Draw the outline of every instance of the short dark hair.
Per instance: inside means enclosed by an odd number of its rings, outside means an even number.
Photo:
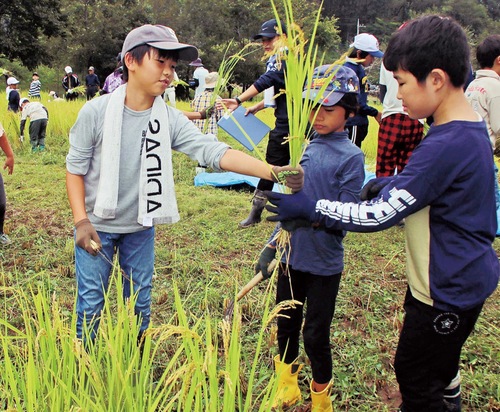
[[[359,57],[362,59],[366,58],[370,53],[353,47],[352,50],[348,56],[350,58],[358,58],[357,53],[359,50],[360,54]]]
[[[179,56],[178,50],[166,50],[158,49],[154,47],[147,45],[140,45],[130,50],[129,52],[134,60],[140,64],[143,60],[145,55],[148,54],[154,53],[155,56],[166,59],[171,58],[177,61]],[[128,82],[128,68],[123,60],[123,71],[122,78],[124,82]],[[126,57],[123,55],[123,59]]]
[[[335,106],[339,106],[344,108],[346,113],[345,114],[345,119],[347,120],[351,114],[356,115],[358,111],[359,105],[358,106],[357,94],[353,93],[345,93],[343,97],[335,104]]]
[[[446,72],[450,78],[451,83],[456,87],[463,86],[470,71],[470,50],[464,30],[456,21],[450,18],[433,15],[421,17],[411,21],[392,35],[383,58],[383,62],[388,71],[394,71],[401,69],[409,72],[416,77],[418,82],[423,82],[432,70],[438,68]]]
[[[489,68],[493,67],[495,59],[500,55],[500,34],[495,34],[487,37],[478,45],[476,52],[476,57],[479,64],[481,68]]]

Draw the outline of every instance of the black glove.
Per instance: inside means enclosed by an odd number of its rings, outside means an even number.
[[[276,248],[272,247],[266,246],[262,251],[259,257],[259,259],[255,266],[255,273],[262,272],[263,278],[268,279],[271,275],[273,273],[268,271],[269,264],[275,259],[276,252]]]
[[[274,215],[266,217],[268,221],[282,221],[280,222],[302,218],[313,222],[315,218],[316,206],[316,201],[311,199],[302,191],[290,195],[269,191],[264,191],[264,193],[270,203],[275,206],[266,205],[265,209],[274,214]]]
[[[281,223],[281,227],[285,230],[289,232],[292,232],[299,228],[304,227],[311,227],[312,225],[310,221],[305,219],[297,219],[293,220],[289,220],[283,221]]]
[[[368,181],[361,190],[360,197],[361,200],[370,200],[377,197],[380,191],[388,184],[394,179],[394,175],[389,177],[385,177],[375,178]]]
[[[75,225],[76,233],[75,238],[76,236],[75,242],[77,246],[87,251],[90,255],[96,256],[98,252],[101,247],[101,242],[99,237],[95,229],[87,217],[79,221]],[[93,247],[91,240],[95,242],[99,247]]]
[[[297,192],[302,189],[304,182],[304,172],[301,166],[299,164],[296,168],[289,166],[274,166],[272,169],[272,179],[275,183],[279,183],[284,184],[290,188],[291,188],[293,192]]]

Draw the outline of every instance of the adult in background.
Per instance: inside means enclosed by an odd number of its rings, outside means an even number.
[[[193,123],[204,133],[210,133],[217,137],[218,133],[218,120],[223,116],[223,109],[218,109],[214,106],[215,101],[220,101],[220,96],[216,96],[214,101],[212,101],[214,92],[218,79],[218,72],[210,72],[205,79],[205,90],[191,102],[191,107],[195,113],[196,112],[205,113],[205,119],[192,119]],[[205,172],[207,166],[198,163],[196,170],[197,174]],[[191,117],[187,113],[188,118]]]
[[[66,100],[71,101],[76,100],[79,94],[73,90],[73,89],[81,85],[77,75],[72,72],[72,68],[70,66],[66,66],[64,70],[66,74],[62,80],[62,85],[65,91],[65,96]]]
[[[117,64],[115,70],[110,74],[109,74],[105,80],[104,85],[100,93],[103,94],[111,93],[117,88],[123,84],[122,74],[123,72],[123,68],[121,58],[121,53],[118,53],[116,58]]]
[[[285,89],[285,79],[284,75],[285,61],[278,58],[276,52],[281,38],[286,35],[286,27],[282,22],[280,26],[275,18],[263,23],[259,33],[254,36],[252,40],[261,40],[265,54],[270,56],[266,64],[266,72],[257,79],[252,86],[239,96],[231,99],[223,99],[224,106],[233,111],[242,103],[252,98],[258,94],[264,91],[264,99],[255,105],[248,107],[246,113],[255,113],[267,107],[273,107],[276,120],[274,129],[269,134],[268,143],[266,151],[266,162],[282,166],[290,164],[289,146],[285,139],[289,134],[288,118],[285,93],[281,93],[274,99],[275,94]],[[260,179],[252,199],[252,207],[248,217],[239,223],[240,228],[247,228],[260,222],[262,212],[267,201],[264,191],[272,189],[274,183],[270,180]]]
[[[380,77],[379,81],[380,91],[380,100],[383,104],[383,108],[382,112],[378,136],[378,144],[376,170],[376,177],[392,176],[396,172],[401,173],[414,149],[419,144],[423,137],[423,122],[416,119],[411,119],[405,111],[401,100],[397,98],[398,88],[398,82],[382,63],[380,70]]]
[[[87,100],[91,100],[97,93],[99,90],[100,86],[100,82],[98,77],[95,73],[95,70],[93,66],[88,67],[88,73],[85,79],[86,89],[86,94]]]
[[[31,81],[28,93],[29,98],[40,99],[41,97],[41,87],[42,87],[41,83],[39,79],[39,76],[37,72],[32,73],[32,81]]]
[[[204,66],[200,57],[188,64],[196,69],[194,70],[193,77],[194,82],[193,84],[195,87],[195,98],[201,94],[205,89],[205,79],[209,72]]]
[[[490,35],[479,44],[476,51],[476,57],[481,69],[476,72],[476,78],[468,86],[465,93],[466,98],[473,108],[484,120],[486,124],[490,141],[496,155],[500,155],[500,47],[500,35]],[[495,179],[495,186],[497,213],[500,207],[500,195],[498,179]],[[498,170],[495,162],[494,167],[496,177]]]
[[[375,36],[367,33],[362,33],[355,36],[354,41],[350,46],[352,50],[343,66],[348,67],[355,71],[358,77],[360,85],[360,91],[358,98],[359,109],[357,115],[347,120],[346,127],[349,132],[350,140],[360,148],[362,143],[368,133],[368,124],[369,126],[368,116],[373,116],[379,123],[381,119],[381,113],[375,108],[368,105],[368,83],[365,68],[370,66],[373,62],[375,58],[379,58],[383,57],[383,52],[379,50],[379,43]]]
[[[477,48],[476,53],[476,57],[481,69],[476,72],[476,78],[469,85],[465,93],[467,99],[477,113],[485,120],[487,127],[490,140],[496,155],[500,154],[500,122],[500,35],[489,35]]]
[[[8,110],[17,113],[19,110],[19,106],[20,96],[18,90],[17,90],[19,82],[16,78],[11,76],[7,80],[7,90]]]
[[[214,91],[216,85],[219,77],[217,72],[210,72],[206,77],[205,90],[191,102],[191,108],[196,112],[207,111],[207,119],[194,119],[193,122],[203,133],[209,133],[217,136],[218,132],[218,127],[217,123],[223,114],[223,109],[216,109],[210,110]],[[220,96],[216,96],[215,99],[220,100]],[[206,122],[208,122],[207,126],[205,129]]]

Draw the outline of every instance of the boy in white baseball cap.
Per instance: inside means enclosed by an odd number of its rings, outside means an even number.
[[[355,36],[354,41],[350,46],[352,50],[343,66],[348,67],[355,71],[358,77],[360,86],[360,92],[358,96],[359,111],[356,116],[348,119],[346,125],[351,141],[359,147],[360,147],[368,132],[368,124],[369,126],[368,116],[373,116],[379,123],[381,119],[381,113],[376,108],[369,106],[367,102],[368,92],[368,83],[365,68],[371,65],[375,58],[379,58],[383,57],[383,53],[379,48],[378,40],[372,34],[366,33],[362,33]]]
[[[94,340],[112,267],[110,263],[116,250],[121,268],[131,281],[124,281],[124,298],[136,293],[135,313],[139,316],[139,339],[150,324],[151,287],[154,268],[154,246],[155,224],[176,223],[179,219],[173,176],[172,149],[183,152],[194,160],[218,170],[227,170],[269,179],[290,167],[272,167],[247,154],[232,149],[209,134],[205,135],[180,111],[166,105],[161,96],[173,80],[178,60],[192,61],[198,57],[198,50],[193,46],[179,42],[174,31],[169,27],[148,24],[132,30],[127,36],[122,46],[123,78],[125,83],[111,93],[89,101],[83,106],[69,135],[70,147],[66,160],[67,170],[67,190],[75,224],[75,261],[78,292],[76,305],[77,319],[77,337]],[[296,190],[302,186],[303,176],[302,170],[294,169],[298,172],[288,179],[288,185]]]
[[[7,80],[7,85],[6,94],[8,102],[8,111],[18,112],[19,108],[20,95],[17,89],[19,82],[16,78],[11,76]]]
[[[371,34],[367,33],[362,33],[355,36],[354,41],[350,46],[362,51],[368,52],[371,55],[376,58],[382,58],[384,54],[379,49],[379,43],[376,37]]]

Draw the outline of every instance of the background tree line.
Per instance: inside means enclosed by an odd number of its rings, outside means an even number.
[[[117,54],[127,33],[133,28],[145,23],[162,24],[172,27],[181,41],[196,45],[208,70],[217,70],[229,43],[234,51],[242,48],[259,29],[262,22],[274,16],[270,0],[212,0],[205,2],[190,0],[68,0],[1,0],[0,10],[0,66],[18,76],[25,89],[31,79],[31,71],[36,70],[41,74],[44,90],[59,90],[64,67],[69,64],[83,79],[90,65],[94,66],[102,81],[115,67]],[[424,13],[439,13],[453,17],[467,29],[472,49],[487,35],[500,32],[500,2],[492,0],[376,0],[324,0],[323,4],[316,0],[294,0],[295,19],[308,34],[311,30],[318,7],[322,7],[322,16],[316,39],[327,61],[333,61],[346,51],[357,31],[371,33],[377,36],[383,48],[391,34],[402,22]],[[233,83],[250,84],[263,71],[262,52],[255,46],[256,53],[250,55],[235,68]],[[180,78],[186,80],[193,70],[184,61],[178,67]],[[374,70],[372,76],[375,83],[378,71]]]

